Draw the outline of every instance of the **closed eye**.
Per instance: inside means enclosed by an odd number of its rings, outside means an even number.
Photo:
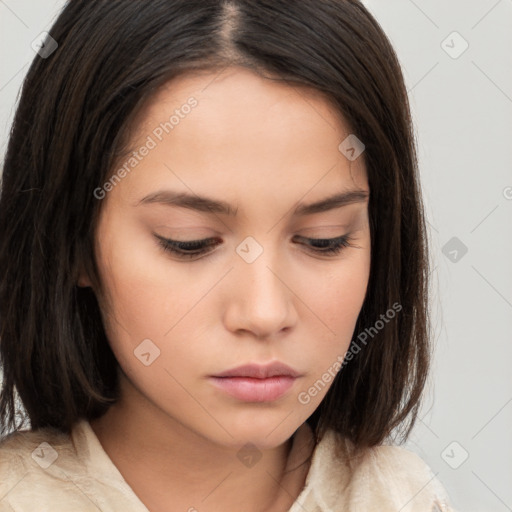
[[[223,242],[220,239],[214,238],[186,241],[181,241],[170,239],[154,234],[163,250],[184,259],[197,257],[212,252],[212,248]],[[299,236],[295,237],[301,241],[297,242],[307,247],[309,251],[317,254],[332,255],[338,254],[344,249],[348,247],[352,247],[350,234],[346,234],[335,238],[327,239],[318,239]]]

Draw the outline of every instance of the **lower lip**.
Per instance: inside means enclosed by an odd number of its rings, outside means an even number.
[[[287,376],[276,376],[262,379],[244,377],[211,377],[210,379],[215,386],[232,396],[240,400],[254,402],[264,402],[276,400],[285,394],[293,385],[296,379],[295,377]]]

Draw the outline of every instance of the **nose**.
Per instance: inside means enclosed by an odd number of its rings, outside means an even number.
[[[294,304],[293,286],[288,283],[290,279],[289,274],[283,271],[282,267],[272,255],[270,250],[266,249],[254,262],[249,263],[241,259],[236,262],[235,267],[231,273],[231,286],[227,291],[228,297],[224,315],[224,322],[227,329],[236,333],[248,332],[260,339],[276,337],[283,331],[290,330],[297,321],[297,311]]]

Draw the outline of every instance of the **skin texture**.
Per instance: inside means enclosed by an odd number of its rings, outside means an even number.
[[[106,293],[101,306],[108,338],[120,366],[121,400],[91,424],[106,452],[150,511],[195,509],[202,511],[239,510],[242,502],[244,512],[287,511],[302,489],[309,465],[284,475],[292,435],[314,411],[329,389],[330,382],[305,405],[298,400],[299,393],[306,391],[347,351],[367,288],[370,268],[370,237],[367,200],[299,218],[292,213],[298,203],[310,203],[349,189],[370,190],[362,157],[350,162],[337,147],[350,133],[331,104],[315,90],[268,80],[237,66],[218,73],[181,74],[160,90],[142,112],[132,138],[136,151],[151,137],[158,143],[105,196],[96,236],[96,256]],[[263,363],[280,360],[302,373],[285,396],[270,402],[242,402],[213,387],[207,376],[250,362]],[[237,213],[235,217],[157,203],[139,204],[143,196],[163,190],[186,192],[229,202]],[[154,234],[177,240],[196,240],[213,237],[221,241],[210,253],[190,260],[165,252]],[[350,233],[352,246],[332,256],[316,253],[295,237],[333,238]],[[159,140],[153,131],[192,97],[199,103]],[[148,367],[133,353],[145,338],[158,347],[159,355]],[[264,251],[250,264],[235,249],[250,235]],[[235,455],[247,442],[257,446],[263,457],[249,469]],[[90,286],[88,278],[82,274],[79,285]]]

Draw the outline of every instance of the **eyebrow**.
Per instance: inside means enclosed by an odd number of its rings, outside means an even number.
[[[223,214],[230,216],[236,216],[238,208],[234,208],[227,202],[193,194],[165,190],[149,194],[136,203],[136,206],[143,204],[161,204],[186,208],[202,212]],[[307,204],[299,203],[293,213],[298,216],[305,216],[327,211],[354,203],[365,202],[369,196],[369,192],[365,190],[357,189],[346,191],[329,196],[317,202]]]

